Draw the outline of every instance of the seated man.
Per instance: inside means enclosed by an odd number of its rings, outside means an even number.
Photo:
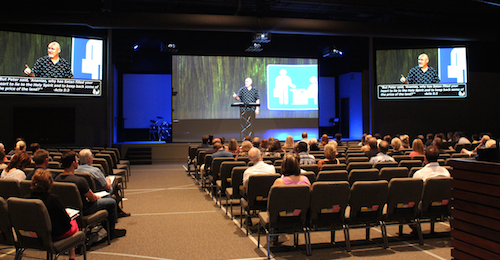
[[[306,142],[300,141],[299,141],[296,147],[296,153],[298,154],[299,158],[299,162],[301,165],[304,164],[316,164],[316,161],[314,156],[309,154],[308,151],[308,145]]]
[[[439,149],[434,146],[428,146],[425,153],[426,158],[429,163],[424,167],[416,172],[413,176],[413,178],[419,178],[423,180],[425,182],[427,178],[436,177],[450,177],[450,173],[449,172],[446,168],[439,165],[438,161],[439,153]]]
[[[246,192],[248,185],[248,181],[250,176],[258,174],[272,174],[276,173],[275,167],[272,165],[267,164],[263,162],[263,157],[261,151],[257,148],[254,147],[249,150],[249,161],[253,163],[253,166],[252,166],[245,170],[243,177],[243,181],[244,191]]]
[[[376,156],[371,157],[369,162],[373,164],[371,165],[374,165],[379,162],[393,162],[396,160],[387,154],[389,147],[389,143],[386,141],[381,141],[378,148],[379,152]]]
[[[83,215],[87,215],[92,214],[100,210],[104,209],[108,211],[109,230],[111,238],[121,237],[126,234],[126,230],[115,229],[115,224],[117,220],[117,208],[115,200],[111,198],[102,198],[94,194],[87,182],[83,177],[76,176],[74,172],[78,167],[78,159],[76,153],[72,151],[64,152],[61,159],[64,171],[56,177],[55,181],[75,183],[80,193],[83,204]]]
[[[80,163],[79,167],[74,172],[83,172],[90,173],[94,179],[96,187],[96,192],[105,191],[113,194],[116,201],[117,205],[121,202],[122,198],[118,193],[119,189],[117,181],[112,183],[111,178],[105,176],[99,168],[92,166],[93,160],[93,156],[92,152],[88,149],[82,149],[79,153],[79,159]],[[117,206],[118,217],[127,217],[131,214],[124,212],[121,208]]]
[[[27,180],[31,180],[34,174],[37,169],[47,169],[49,164],[49,152],[43,149],[38,149],[33,155],[33,160],[35,164],[35,168],[31,172],[27,174],[26,179]],[[58,175],[52,172],[51,172],[51,174],[54,180],[57,176]]]
[[[366,157],[371,158],[375,156],[379,153],[379,149],[377,147],[377,139],[374,137],[370,137],[367,142],[367,144],[369,149],[365,151],[365,153]]]

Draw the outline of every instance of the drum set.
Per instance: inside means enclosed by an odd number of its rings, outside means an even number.
[[[157,116],[157,120],[150,120],[151,123],[150,128],[150,140],[156,140],[160,141],[167,140],[167,138],[171,137],[172,125],[171,123],[167,123],[167,122],[163,120],[163,117]]]

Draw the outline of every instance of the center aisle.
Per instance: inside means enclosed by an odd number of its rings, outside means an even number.
[[[225,214],[206,193],[199,188],[193,179],[187,176],[184,167],[185,163],[178,162],[149,165],[133,165],[131,178],[125,193],[127,199],[124,203],[124,210],[131,213],[132,217],[120,218],[116,228],[127,228],[127,236],[112,241],[111,245],[104,244],[93,247],[89,253],[90,259],[266,259],[265,254],[258,250],[255,245]]]

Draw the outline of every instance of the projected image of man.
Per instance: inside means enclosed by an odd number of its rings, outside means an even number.
[[[47,50],[48,55],[40,58],[36,61],[32,70],[27,64],[24,72],[25,74],[32,77],[58,78],[72,78],[73,76],[70,63],[65,59],[59,56],[61,49],[60,44],[56,41],[49,43]]]
[[[252,86],[252,78],[245,78],[245,86],[240,88],[237,94],[233,92],[233,96],[236,100],[240,101],[245,104],[254,103],[260,104],[260,96],[258,90]],[[259,114],[259,107],[254,106],[240,107],[240,112],[243,116],[246,122],[244,134],[244,136],[254,136],[251,128],[251,124],[255,116]]]
[[[437,70],[429,66],[428,67],[429,58],[427,54],[423,53],[418,56],[418,66],[410,69],[407,76],[401,75],[400,81],[404,84],[425,84],[440,83],[440,81]]]

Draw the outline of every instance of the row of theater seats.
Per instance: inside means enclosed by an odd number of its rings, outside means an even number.
[[[80,214],[76,217],[80,231],[67,239],[54,242],[53,243],[49,228],[47,232],[47,225],[50,224],[50,218],[45,208],[44,203],[39,200],[22,198],[31,192],[30,187],[32,182],[26,180],[19,183],[11,179],[0,179],[0,231],[2,235],[0,237],[0,243],[8,245],[14,245],[16,249],[16,259],[19,259],[25,248],[31,248],[45,250],[49,255],[62,253],[79,244],[83,245],[83,253],[85,258],[85,247],[86,235],[88,231],[99,223],[103,223],[109,231],[109,224],[107,221],[108,213],[105,209],[89,215]],[[75,183],[58,182],[54,182],[50,192],[59,196],[66,207],[83,212],[83,203],[78,189]],[[74,173],[85,178],[93,185],[93,180],[91,175],[87,173]],[[107,241],[109,246],[111,240],[110,235],[108,231]],[[12,236],[12,227],[13,227],[17,236]],[[15,216],[11,215],[11,211],[17,212]],[[40,238],[39,240],[35,239],[30,239],[30,235],[33,238]]]
[[[438,219],[442,220],[449,215],[449,178],[431,180],[425,184],[427,192],[421,192],[424,190],[422,180],[409,178],[424,165],[422,157],[415,160],[403,160],[393,163],[380,163],[374,166],[370,163],[354,160],[347,165],[343,163],[339,165],[325,165],[320,169],[315,165],[301,165],[301,169],[308,171],[303,174],[308,177],[313,186],[309,208],[305,211],[312,215],[319,214],[321,221],[328,221],[341,218],[339,225],[344,224],[348,226],[356,223],[352,217],[353,213],[360,216],[369,215],[375,215],[374,222],[381,223],[387,220],[394,220],[391,216],[399,216],[395,213],[406,212],[405,218],[396,220],[410,219],[407,214],[414,214],[415,217],[423,217],[431,213],[420,214],[424,212],[440,212],[430,217],[431,223],[431,232],[434,232],[434,221]],[[207,173],[208,177],[206,183],[202,179],[202,185],[207,184],[211,194],[217,196],[216,200],[218,204],[222,206],[222,196],[226,196],[226,212],[234,219],[233,205],[240,204],[241,227],[244,219],[246,219],[245,223],[250,223],[252,217],[260,216],[260,223],[266,228],[272,227],[270,209],[272,193],[269,192],[273,183],[279,174],[251,176],[248,186],[248,193],[244,194],[242,180],[244,171],[249,167],[247,159],[239,157],[237,162],[232,158],[216,158],[211,161],[211,171]],[[350,205],[347,215],[338,214],[334,218],[329,209],[338,209],[338,204],[327,206],[322,209],[327,215],[312,212],[314,195],[321,187],[330,187],[325,189],[343,189],[358,195],[348,193],[347,198],[365,195],[359,202],[348,201],[345,205]],[[397,186],[404,185],[399,183],[414,183],[409,185],[422,186],[419,191],[414,191],[412,201],[404,203],[408,189],[403,187],[394,195]],[[360,192],[361,186],[374,184],[385,183],[386,188],[393,187],[391,192],[379,191],[372,193],[365,191]],[[307,237],[309,231],[320,230],[318,225],[312,227],[313,221],[309,218],[303,225]],[[276,173],[280,172],[280,157],[268,157],[263,160],[276,166]],[[321,195],[317,199],[326,203],[331,199],[339,197],[338,193],[333,195]],[[394,194],[381,197],[379,204],[374,204],[369,199],[378,197],[373,194]],[[287,202],[295,202],[301,199],[293,199],[294,191],[285,196]],[[377,210],[372,210],[374,205],[380,209],[387,204],[387,212],[382,214]],[[198,157],[200,153],[204,156],[202,150],[198,150],[196,158],[204,158],[197,161],[209,162],[203,157]],[[388,198],[396,198],[398,206],[394,209],[389,203],[396,203]],[[357,207],[363,208],[363,212],[356,212],[351,203]],[[298,208],[296,204],[291,211],[282,210],[277,212],[291,212]],[[346,235],[346,247],[350,248],[348,235]],[[419,242],[423,243],[421,232],[419,227]],[[384,238],[384,247],[387,247],[387,238],[385,233]],[[352,159],[357,157],[346,153],[347,157]],[[196,164],[193,175],[196,179],[197,169]],[[344,212],[345,208],[339,209],[337,213]],[[381,224],[383,232],[385,232],[385,224]],[[286,204],[283,200],[275,205]],[[419,224],[419,218],[417,218],[415,223]],[[275,225],[282,225],[276,221]],[[436,189],[440,192],[431,192]],[[310,253],[310,245],[307,249]],[[402,229],[400,224],[400,235]],[[329,227],[333,227],[330,222]]]

